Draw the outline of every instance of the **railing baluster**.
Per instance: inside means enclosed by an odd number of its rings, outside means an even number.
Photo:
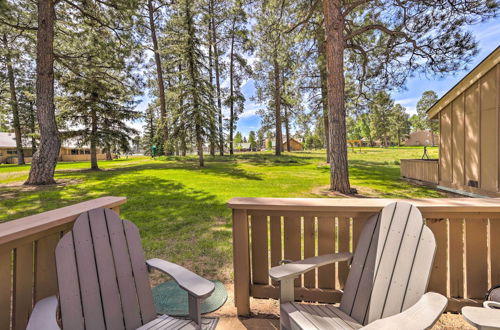
[[[337,225],[338,231],[338,252],[350,252],[350,238],[351,234],[350,227],[350,218],[346,217],[338,217],[338,227]],[[338,279],[339,285],[338,289],[343,289],[349,272],[349,266],[347,262],[342,262],[337,264],[338,272]]]
[[[288,214],[284,216],[284,258],[290,260],[296,261],[301,259],[301,219],[299,215],[288,215]],[[301,276],[294,281],[295,287],[301,287]]]
[[[269,269],[268,258],[268,237],[267,232],[268,228],[267,221],[267,216],[260,214],[253,214],[251,217],[251,226],[252,268],[253,272],[252,277],[252,283],[269,285],[269,278],[268,273]]]
[[[307,258],[315,256],[315,217],[311,215],[305,215],[303,224],[304,232],[304,258]],[[312,270],[305,274],[304,275],[304,287],[309,288],[314,288],[316,285],[315,281],[316,277],[316,270]]]
[[[11,321],[11,306],[12,272],[12,249],[0,249],[0,316],[0,329],[9,329]]]
[[[466,219],[465,223],[466,233],[466,267],[467,289],[466,297],[471,298],[482,299],[485,293],[488,289],[488,266],[487,257],[488,253],[487,246],[487,227],[488,219],[477,219]]]
[[[453,218],[449,220],[449,240],[450,276],[450,296],[454,298],[464,298],[464,263],[465,251],[464,218]]]
[[[318,217],[318,255],[328,254],[335,253],[335,219],[333,215],[330,217],[326,216],[322,216]],[[336,275],[335,265],[333,263],[332,265],[328,265],[318,268],[318,288],[327,289],[334,289],[337,276]]]
[[[33,246],[33,242],[20,246],[15,249],[15,266],[14,277],[15,279],[13,304],[14,302],[14,329],[25,329],[33,306],[33,270],[34,261]]]
[[[36,242],[35,276],[35,302],[49,296],[54,295],[58,292],[55,263],[55,254],[54,252],[57,244],[60,238],[60,234],[59,232],[41,239]]]

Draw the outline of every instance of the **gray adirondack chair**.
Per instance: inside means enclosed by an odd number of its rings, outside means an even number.
[[[280,282],[280,324],[282,329],[405,329],[405,330],[430,328],[437,321],[447,304],[447,298],[437,293],[425,293],[428,283],[436,247],[435,239],[431,230],[424,225],[422,216],[419,210],[409,203],[397,202],[387,206],[378,214],[371,217],[362,231],[354,255],[339,307],[324,305],[298,303],[294,301],[294,279],[306,272],[326,264],[351,261],[351,253],[338,253],[314,257],[274,267],[270,271],[270,277]]]
[[[213,283],[197,275],[182,267],[160,259],[145,260],[138,229],[131,221],[123,220],[112,210],[100,208],[84,213],[78,217],[71,232],[66,233],[59,242],[55,250],[59,299],[54,296],[40,300],[35,306],[28,324],[28,330],[41,329],[60,329],[56,319],[56,314],[59,302],[62,327],[70,330],[86,329],[90,330],[109,329],[194,329],[215,327],[216,319],[201,319],[200,308],[201,301],[212,293],[215,287]],[[189,312],[189,319],[178,319],[165,315],[157,317],[147,272],[148,267],[156,269],[169,275],[184,289],[188,292]]]

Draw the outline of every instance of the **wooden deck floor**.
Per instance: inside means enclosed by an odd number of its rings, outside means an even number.
[[[228,292],[228,299],[224,306],[215,312],[208,315],[219,317],[218,330],[242,330],[246,329],[263,330],[279,329],[279,306],[277,301],[270,299],[251,299],[251,303],[252,317],[248,318],[238,318],[236,315],[236,308],[234,307],[233,290],[233,285],[230,284],[225,286]],[[476,329],[465,322],[461,315],[448,313],[443,315],[432,330],[465,329]]]

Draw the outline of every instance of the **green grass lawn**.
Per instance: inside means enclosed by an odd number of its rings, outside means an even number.
[[[0,165],[0,222],[6,221],[90,199],[108,195],[128,197],[128,201],[122,208],[122,216],[136,223],[140,229],[147,257],[157,256],[183,264],[204,275],[228,281],[231,271],[231,235],[230,212],[225,203],[232,197],[326,197],[319,192],[324,191],[329,181],[329,168],[324,159],[324,151],[308,152],[286,153],[281,157],[275,157],[270,153],[248,153],[222,157],[206,157],[206,168],[199,169],[195,157],[172,157],[154,160],[143,157],[98,162],[102,171],[88,171],[89,162],[59,163],[56,172],[57,185],[42,187],[25,187],[20,184],[27,178],[29,166]],[[349,151],[351,184],[363,194],[375,197],[406,198],[413,197],[442,197],[441,193],[434,190],[411,185],[399,179],[399,158],[421,158],[422,148],[403,148],[364,148]],[[430,148],[430,156],[437,157],[437,148]]]

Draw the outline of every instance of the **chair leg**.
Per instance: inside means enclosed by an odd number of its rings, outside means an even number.
[[[293,302],[294,300],[294,280],[293,278],[291,279],[280,280],[280,304],[287,302]]]
[[[201,299],[195,297],[189,294],[188,296],[189,314],[189,318],[197,324],[200,329],[201,327]]]

